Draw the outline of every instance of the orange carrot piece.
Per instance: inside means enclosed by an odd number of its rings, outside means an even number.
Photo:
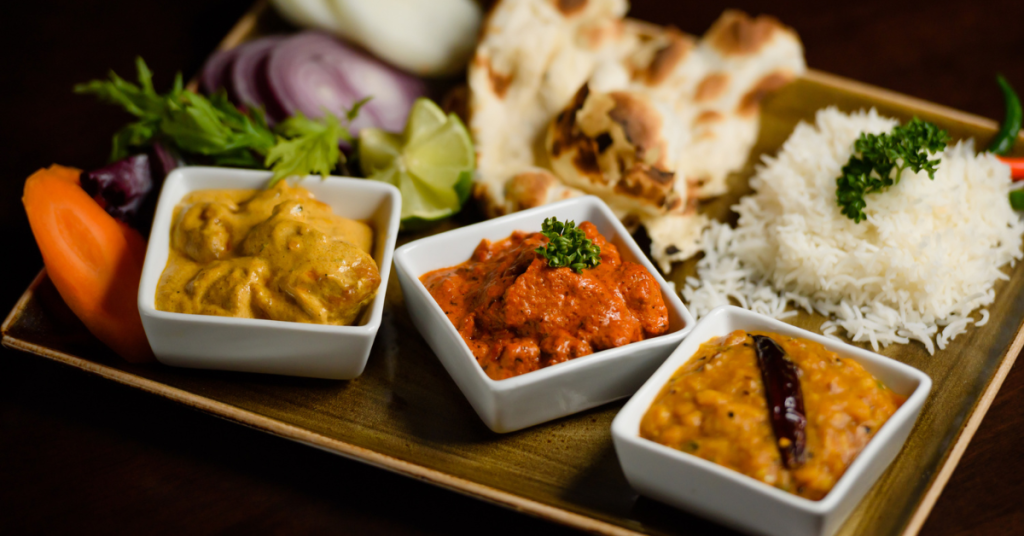
[[[54,176],[75,184],[80,184],[81,170],[74,168],[62,166],[53,163],[48,169],[39,171],[46,171]]]
[[[139,233],[106,213],[79,185],[79,170],[55,165],[47,169],[40,169],[26,180],[23,198],[23,203],[50,278],[66,303],[96,337],[129,362],[146,362],[154,359],[143,328],[137,305],[137,296],[145,251],[145,242]]]

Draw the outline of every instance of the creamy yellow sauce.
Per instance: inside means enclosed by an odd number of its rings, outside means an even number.
[[[373,231],[368,224],[335,215],[329,206],[317,200],[304,188],[291,186],[282,180],[273,188],[262,190],[203,190],[190,193],[176,206],[171,230],[169,260],[157,287],[156,309],[172,312],[338,325],[352,324],[376,294],[380,281],[379,270],[370,253],[373,243]]]

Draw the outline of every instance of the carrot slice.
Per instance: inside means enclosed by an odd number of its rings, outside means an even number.
[[[48,169],[39,171],[45,171],[51,174],[55,177],[57,177],[69,182],[80,185],[81,170],[74,168],[62,166],[53,163]]]
[[[50,278],[66,303],[96,337],[129,362],[153,361],[153,354],[145,335],[137,305],[137,296],[145,251],[145,242],[139,233],[110,216],[79,186],[79,170],[55,165],[47,169],[41,169],[27,179],[22,200]]]

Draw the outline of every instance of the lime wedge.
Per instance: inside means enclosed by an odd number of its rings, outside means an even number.
[[[413,143],[424,134],[434,130],[443,125],[447,120],[446,116],[442,109],[432,101],[426,98],[419,98],[415,102],[410,112],[405,129],[402,135],[409,143]]]
[[[371,179],[390,183],[398,187],[402,195],[402,220],[404,228],[414,223],[439,220],[458,212],[468,196],[475,164],[475,153],[468,131],[460,119],[452,113],[446,117],[437,105],[427,99],[418,99],[414,105],[403,134],[399,135],[372,128],[362,129],[359,139],[359,159],[364,174]]]
[[[359,155],[361,168],[366,176],[370,176],[386,169],[400,156],[403,143],[401,136],[376,128],[365,128],[360,131]]]
[[[439,187],[452,188],[457,181],[460,172],[474,167],[474,156],[473,146],[466,128],[458,117],[452,114],[443,125],[407,144],[403,151],[403,158],[411,173],[431,184]]]

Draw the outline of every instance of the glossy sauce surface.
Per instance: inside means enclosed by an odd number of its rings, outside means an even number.
[[[263,190],[203,190],[190,193],[176,206],[171,232],[169,259],[157,288],[156,305],[160,311],[339,325],[351,324],[376,294],[380,281],[378,267],[369,253],[373,243],[373,231],[367,224],[334,215],[329,205],[316,200],[305,188],[291,186],[282,181],[272,188]]]
[[[842,358],[817,343],[772,333],[756,332],[751,334],[765,335],[777,342],[797,368],[807,417],[805,461],[791,470],[784,467],[772,429],[761,373],[750,335],[742,330],[703,343],[694,356],[673,375],[641,420],[640,436],[714,462],[800,496],[815,500],[823,498],[880,428],[904,401],[853,360]]]
[[[622,260],[616,247],[605,239],[589,221],[579,226],[601,250],[601,264],[578,275],[569,268],[551,268],[534,250],[546,244],[547,239],[539,233],[518,232],[498,242],[483,240],[466,263],[424,274],[420,279],[458,330],[489,377],[496,380],[512,377],[609,348],[617,347],[665,333],[669,327],[668,311],[657,281],[642,265]]]

